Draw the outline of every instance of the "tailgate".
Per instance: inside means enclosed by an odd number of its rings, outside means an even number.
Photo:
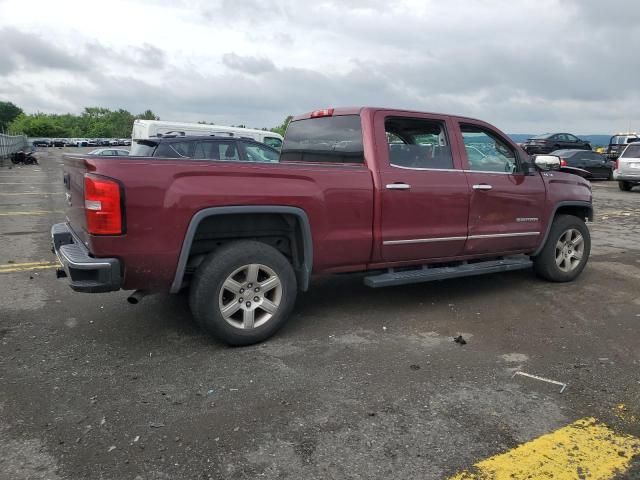
[[[84,175],[87,171],[87,165],[83,157],[73,155],[64,155],[63,178],[67,203],[66,210],[66,218],[73,231],[80,239],[83,243],[87,244],[86,220],[84,206]]]

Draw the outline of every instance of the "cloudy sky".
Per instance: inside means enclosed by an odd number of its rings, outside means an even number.
[[[217,123],[269,127],[280,124],[285,116],[328,106],[376,105],[469,115],[490,121],[509,133],[536,133],[556,130],[588,134],[640,128],[640,3],[636,0],[451,0],[153,0],[0,0],[0,100],[12,101],[28,112],[80,112],[85,105],[124,108],[137,114],[149,108],[166,120],[187,121],[207,120]]]

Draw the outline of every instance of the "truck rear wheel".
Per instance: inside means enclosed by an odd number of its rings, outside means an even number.
[[[582,271],[587,263],[590,252],[590,233],[584,221],[574,215],[559,215],[554,220],[545,245],[539,255],[533,258],[535,273],[546,280],[557,282],[566,282],[574,280]]]
[[[190,289],[190,302],[191,310],[198,324],[205,330],[229,345],[238,346],[254,344],[270,337],[286,322],[294,305],[297,292],[296,278],[292,267],[288,260],[276,249],[263,243],[254,241],[237,241],[229,244],[210,254],[199,266]]]

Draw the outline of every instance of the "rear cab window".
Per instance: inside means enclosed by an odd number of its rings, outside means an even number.
[[[624,151],[621,156],[621,158],[640,158],[640,144],[629,144]]]
[[[361,120],[360,115],[340,115],[338,116],[325,116],[293,121],[289,124],[282,147],[280,158],[281,162],[305,162],[329,164],[364,164],[364,159]]]
[[[137,141],[133,141],[131,147],[130,151],[129,156],[152,157],[157,146],[157,142],[150,140],[139,140]]]

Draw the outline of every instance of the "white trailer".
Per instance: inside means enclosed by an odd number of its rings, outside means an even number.
[[[133,145],[138,140],[162,137],[167,135],[186,136],[207,136],[211,135],[241,138],[248,138],[265,144],[280,150],[283,140],[282,136],[271,131],[216,125],[149,120],[135,120],[132,132],[132,139]]]

